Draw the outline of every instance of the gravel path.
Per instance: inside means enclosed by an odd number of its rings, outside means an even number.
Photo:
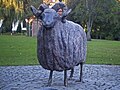
[[[0,90],[120,90],[120,66],[106,65],[84,65],[83,72],[83,81],[82,83],[78,82],[74,82],[79,78],[79,66],[75,67],[75,71],[74,75],[73,80],[69,80],[68,82],[68,86],[66,87],[64,87],[63,82],[63,72],[57,72],[55,71],[53,75],[53,82],[51,87],[47,87],[47,83],[49,74],[49,71],[44,69],[40,66],[39,65],[37,66],[1,66],[0,69]],[[70,72],[71,71],[68,71],[68,75]]]

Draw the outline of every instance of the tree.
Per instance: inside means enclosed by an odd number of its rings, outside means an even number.
[[[12,27],[11,24],[14,20],[20,19],[22,17],[23,9],[23,5],[22,1],[16,0],[0,0],[0,18],[4,19],[3,26],[2,25],[2,30],[5,32],[10,32]]]
[[[91,31],[93,23],[93,22],[96,18],[97,14],[97,9],[99,8],[100,0],[80,0],[80,2],[76,8],[75,9],[73,13],[75,14],[74,19],[78,22],[84,23],[85,26],[86,24],[87,30],[87,40],[91,41]]]
[[[69,8],[74,9],[80,2],[80,0],[66,0],[66,3]]]
[[[3,26],[2,25],[2,30],[5,32],[10,32],[12,27],[11,25],[13,21],[20,20],[22,20],[28,17],[32,16],[32,14],[30,10],[30,5],[33,5],[38,7],[38,5],[43,1],[41,0],[0,0],[0,20],[1,18],[4,19]]]
[[[94,33],[90,31],[93,31],[96,32],[98,36],[95,37],[103,38],[101,37],[105,38],[105,34],[106,35],[109,37],[111,35],[111,37],[120,36],[116,33],[119,33],[119,28],[120,30],[119,25],[120,27],[119,23],[120,21],[119,19],[120,15],[118,15],[120,10],[120,3],[118,6],[118,2],[115,1],[117,0],[80,0],[79,4],[76,7],[73,11],[71,15],[72,15],[71,19],[80,24],[82,24],[82,25],[86,30],[87,34],[87,38],[90,42],[91,38],[91,34],[92,34]],[[116,14],[115,16],[115,12],[117,12]],[[113,32],[115,35],[112,34]],[[95,33],[94,34],[95,35]]]
[[[95,23],[94,28],[97,27],[99,27],[99,37],[103,38],[108,39],[120,40],[120,17],[119,13],[120,9],[120,3],[116,2],[116,0],[108,0],[110,1],[105,0],[104,1],[101,5],[101,8],[100,8],[96,19],[94,23],[94,25]]]
[[[23,7],[24,12],[24,16],[25,18],[29,17],[33,15],[30,9],[31,4],[32,5],[36,7],[37,8],[38,8],[40,4],[41,4],[43,0],[23,0],[23,4],[24,8]]]

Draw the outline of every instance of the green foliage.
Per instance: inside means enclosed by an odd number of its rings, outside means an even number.
[[[80,0],[66,0],[66,3],[69,8],[74,9],[80,2]]]
[[[23,36],[13,36],[5,35],[1,35],[0,38],[0,65],[31,65],[39,64],[37,58],[36,42],[36,38]],[[119,56],[120,50],[120,42],[116,41],[102,40],[93,40],[88,42],[87,57],[87,62],[85,63],[90,64],[112,64],[112,65],[116,64],[120,65],[120,54]]]
[[[74,16],[73,14],[73,17],[75,21],[76,22],[80,24],[83,24],[81,25],[85,27],[86,25],[86,27],[87,33],[86,31],[87,35],[87,40],[91,40],[91,35],[90,35],[94,20],[96,19],[97,14],[97,10],[99,7],[99,5],[100,1],[98,0],[80,0],[79,4],[77,5],[73,12]]]
[[[107,0],[105,1],[107,2],[102,2],[105,3],[100,6],[102,7],[100,11],[100,8],[98,14],[96,21],[95,19],[95,27],[99,27],[100,29],[100,33],[104,33],[103,39],[104,38],[109,39],[120,40],[120,15],[116,14],[116,13],[120,11],[120,4],[118,3],[114,0],[107,1]]]
[[[4,19],[3,26],[2,27],[2,31],[5,32],[11,32],[12,26],[12,22],[15,21],[20,20],[24,20],[24,19],[29,17],[33,15],[30,9],[30,5],[34,5],[34,6],[38,7],[41,2],[42,4],[42,0],[20,0],[13,0],[12,3],[15,3],[15,1],[18,3],[18,4],[18,5],[15,4],[16,5],[12,4],[10,5],[11,4],[7,2],[7,0],[5,5],[3,2],[3,0],[0,0],[0,20],[1,18]],[[17,2],[21,1],[22,2],[23,1],[23,6],[22,7],[23,7],[22,10],[23,8],[22,12],[23,11],[22,13],[17,11],[16,10],[17,7],[18,9],[21,8],[20,6],[19,8],[19,3],[20,4],[22,4]],[[6,7],[7,3],[9,4],[8,7],[7,5]]]
[[[11,32],[12,27],[12,23],[15,18],[17,18],[15,11],[13,7],[8,8],[10,9],[1,8],[1,14],[2,12],[2,16],[0,17],[4,19],[2,29],[3,32]]]
[[[33,15],[30,9],[31,4],[32,5],[36,7],[37,8],[38,8],[40,4],[41,4],[43,0],[23,0],[24,2],[24,15],[25,19],[27,17],[29,17]]]
[[[85,28],[86,28],[87,24],[87,22],[90,22],[92,26],[92,33],[91,31],[92,38],[109,39],[120,40],[120,3],[116,2],[116,0],[80,0],[75,9],[73,9],[73,10],[69,18],[69,19],[74,21],[80,24]],[[92,23],[93,21],[93,25]]]

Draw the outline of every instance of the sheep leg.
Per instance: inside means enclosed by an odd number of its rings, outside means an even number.
[[[81,67],[80,72],[80,79],[79,77],[81,83],[82,80],[83,71],[82,73],[83,66],[83,63],[80,63],[80,69]]]
[[[53,71],[51,69],[50,72],[48,83],[48,86],[51,86],[52,80]]]
[[[64,70],[64,86],[67,86],[68,81],[67,78],[67,70]]]
[[[81,82],[82,80],[82,75],[83,75],[82,71],[83,67],[83,63],[80,63],[80,75],[79,80],[76,80],[76,82]]]
[[[72,68],[71,71],[69,78],[69,80],[71,80],[73,76],[74,70],[74,68]]]

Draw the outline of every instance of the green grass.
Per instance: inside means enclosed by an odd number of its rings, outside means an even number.
[[[116,41],[104,40],[91,40],[93,41],[89,41],[88,44],[88,48],[87,59],[87,63],[92,64],[109,64],[112,65],[110,64],[114,65],[117,64],[115,65],[120,65],[120,41]]]
[[[24,36],[15,36],[5,35],[1,35],[0,38],[0,66],[15,65],[34,65],[39,64],[37,59],[36,46],[36,38]],[[87,59],[86,63],[89,64],[105,64],[120,65],[120,42],[118,41],[101,40],[93,40],[88,42]]]
[[[37,58],[36,55],[36,38],[24,36],[11,36],[4,35],[0,36],[0,65],[29,65],[38,64]]]

